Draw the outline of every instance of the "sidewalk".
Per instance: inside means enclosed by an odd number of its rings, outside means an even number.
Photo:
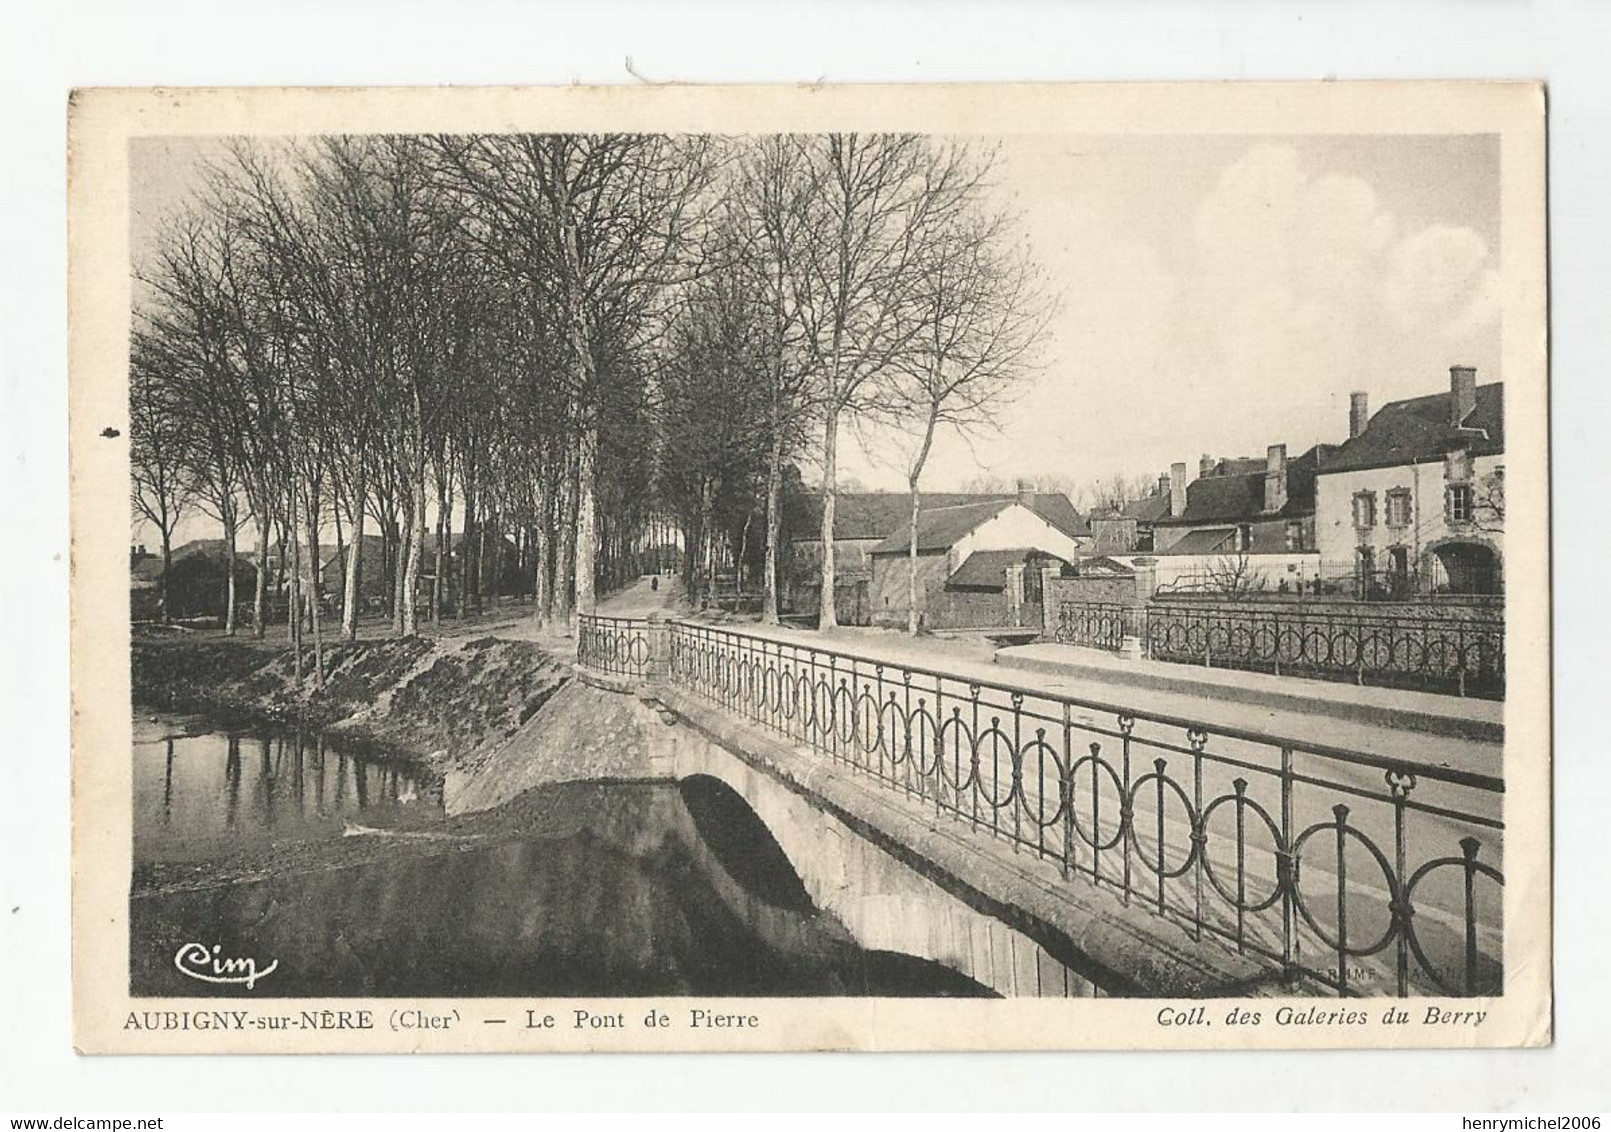
[[[1497,701],[1311,679],[1142,659],[1126,659],[1098,649],[1051,643],[1039,643],[1000,649],[995,655],[995,665],[1049,674],[1072,680],[1213,697],[1263,707],[1334,716],[1340,720],[1379,723],[1386,716],[1396,728],[1479,741],[1502,743],[1504,735],[1504,703]]]
[[[1106,710],[1189,719],[1209,729],[1232,729],[1267,737],[1269,742],[1345,747],[1403,761],[1503,776],[1503,704],[1415,693],[1221,671],[1187,669],[1181,677],[1160,678],[1153,669],[1186,667],[1149,662],[1132,677],[1127,670],[1143,662],[1104,657],[1086,664],[1085,651],[1057,645],[1034,645],[995,650],[980,642],[906,637],[891,631],[845,628],[824,632],[745,622],[714,622],[711,627],[798,646],[820,648],[865,660],[939,671],[958,679],[1009,687]],[[1281,681],[1299,687],[1274,690],[1258,687],[1258,681]]]

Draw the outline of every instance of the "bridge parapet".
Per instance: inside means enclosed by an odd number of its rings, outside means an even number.
[[[1033,683],[998,683],[723,627],[676,621],[582,617],[577,651],[581,667],[625,679],[669,684],[934,808],[985,837],[1053,864],[1065,881],[1092,885],[1181,927],[1194,941],[1216,943],[1273,965],[1289,986],[1309,985],[1348,995],[1487,995],[1502,989],[1502,779],[1455,768],[1421,764],[1298,738],[1204,724],[1050,691]]]

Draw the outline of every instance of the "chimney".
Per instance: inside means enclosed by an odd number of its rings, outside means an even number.
[[[1452,427],[1460,427],[1475,408],[1476,374],[1476,367],[1464,366],[1452,366],[1450,370],[1451,383],[1450,390],[1450,423]]]
[[[1349,439],[1360,436],[1365,430],[1369,422],[1368,395],[1363,391],[1355,391],[1350,394]]]
[[[1277,512],[1285,506],[1287,501],[1287,474],[1286,445],[1281,444],[1268,446],[1264,482],[1264,511],[1269,512]]]
[[[1198,469],[1198,478],[1206,478],[1212,474],[1214,465],[1214,458],[1207,453],[1203,453],[1200,457]]]
[[[1154,495],[1166,495],[1170,492],[1171,476],[1167,473],[1159,475]]]
[[[1036,494],[1033,483],[1029,479],[1019,478],[1016,485],[1017,501],[1027,508],[1034,510]]]
[[[1187,466],[1184,462],[1177,462],[1172,465],[1170,474],[1167,478],[1170,494],[1169,516],[1178,518],[1184,514],[1186,502]]]

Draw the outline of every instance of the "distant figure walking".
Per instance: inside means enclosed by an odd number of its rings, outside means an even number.
[[[659,576],[657,574],[652,577],[651,584],[651,588],[653,592],[657,592],[659,588]]]

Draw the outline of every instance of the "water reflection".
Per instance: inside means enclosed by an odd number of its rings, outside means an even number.
[[[137,995],[416,996],[725,994],[730,995],[980,995],[985,989],[953,971],[922,959],[860,948],[837,920],[814,906],[791,862],[745,800],[720,781],[562,784],[527,793],[508,811],[386,835],[340,838],[341,826],[419,791],[421,785],[399,768],[365,759],[316,736],[209,733],[155,737],[136,748],[136,851],[184,861],[255,840],[270,851],[245,880],[176,887],[131,898],[131,992]],[[175,969],[174,954],[190,942],[279,967],[253,991],[192,981]],[[301,837],[293,869],[280,840]]]
[[[433,819],[442,813],[440,788],[427,773],[403,763],[378,759],[363,749],[320,734],[297,731],[244,733],[232,730],[195,730],[193,721],[161,716],[137,720],[133,753],[134,807],[134,855],[136,862],[200,861],[283,841],[300,841],[339,835],[348,824],[393,824]]]

